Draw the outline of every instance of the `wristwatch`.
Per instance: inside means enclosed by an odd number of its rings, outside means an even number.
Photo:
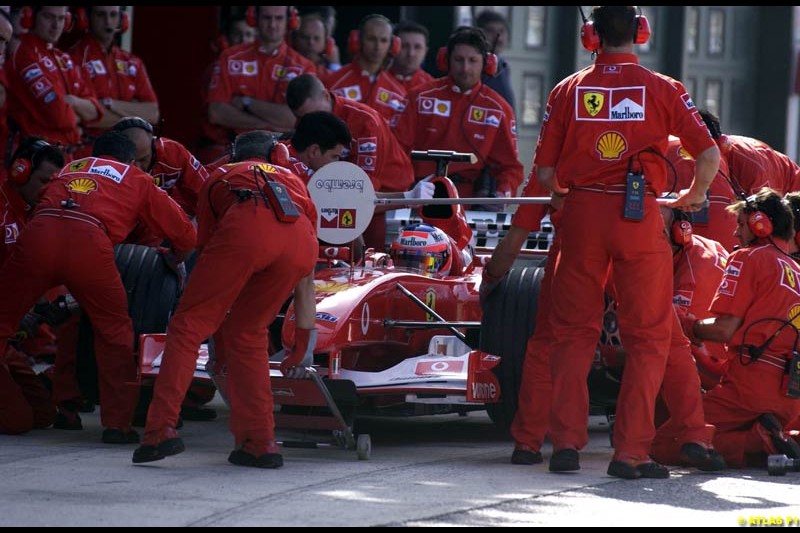
[[[251,111],[252,99],[252,98],[248,96],[243,96],[241,101],[242,103],[242,110],[249,113]]]

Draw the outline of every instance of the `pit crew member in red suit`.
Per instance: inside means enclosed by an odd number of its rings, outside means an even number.
[[[671,254],[663,234],[664,228],[655,197],[667,187],[665,161],[650,151],[665,152],[669,133],[677,135],[696,160],[696,176],[690,189],[683,191],[671,206],[686,209],[698,210],[719,165],[719,151],[681,83],[668,77],[640,67],[633,48],[640,22],[634,6],[596,6],[591,13],[599,51],[595,64],[568,77],[551,90],[534,162],[538,179],[557,195],[564,195],[559,254],[552,282],[560,297],[552,299],[550,323],[555,337],[551,362],[553,389],[550,435],[554,448],[548,469],[557,472],[580,470],[578,451],[588,442],[587,425],[589,404],[586,378],[600,337],[604,290],[611,267],[611,281],[616,287],[619,305],[618,318],[627,355],[626,367],[618,403],[614,440],[615,453],[607,473],[624,479],[669,477],[669,471],[648,456],[654,434],[654,403],[662,382],[669,351],[673,319]],[[626,187],[638,194],[626,195]]]
[[[68,54],[54,47],[63,32],[68,14],[68,6],[34,6],[28,19],[32,30],[20,36],[18,47],[9,54],[7,70],[9,85],[9,115],[18,126],[22,136],[40,136],[52,144],[61,143],[68,162],[81,142],[82,128],[93,124],[103,116],[103,109],[91,86],[83,77],[81,69]]]
[[[407,20],[399,23],[395,28],[395,34],[399,37],[401,44],[400,52],[394,60],[390,71],[397,81],[401,83],[408,93],[426,83],[431,81],[435,78],[421,68],[428,52],[429,44],[429,32],[426,27],[413,21]]]
[[[271,468],[282,466],[282,458],[274,434],[273,402],[270,389],[267,328],[298,283],[312,288],[301,291],[305,298],[295,298],[297,325],[295,344],[281,367],[286,371],[299,364],[304,355],[315,346],[315,309],[312,274],[318,253],[316,230],[317,212],[302,179],[276,163],[286,164],[286,156],[270,157],[286,150],[281,144],[275,148],[269,132],[256,131],[239,135],[234,144],[231,162],[214,172],[201,192],[198,219],[200,255],[175,314],[170,321],[164,356],[148,415],[143,445],[134,452],[133,463],[149,462],[182,452],[185,446],[175,430],[181,402],[192,379],[200,343],[213,334],[216,347],[220,337],[224,338],[224,360],[215,362],[227,367],[226,390],[231,409],[231,430],[237,444],[228,461],[237,465]],[[295,220],[278,220],[280,215],[267,200],[267,179],[277,182],[295,205],[299,215]]]
[[[393,123],[394,117],[403,111],[406,105],[406,89],[386,69],[392,57],[393,38],[391,21],[381,14],[370,14],[362,19],[357,30],[353,30],[350,35],[351,51],[355,56],[351,63],[332,73],[323,80],[325,86],[338,96],[363,103],[375,110],[388,123]]]
[[[0,12],[0,57],[5,58],[0,65],[0,146],[6,146],[8,133],[7,117],[7,104],[8,82],[5,70],[5,59],[7,45],[13,36],[13,26],[10,15],[4,8]],[[5,161],[6,153],[0,154],[0,181],[3,179],[7,164]]]
[[[116,43],[118,36],[126,31],[128,25],[127,14],[121,11],[121,6],[87,6],[78,11],[78,19],[83,18],[82,24],[88,24],[87,34],[70,49],[70,54],[77,65],[84,70],[84,79],[91,84],[95,95],[105,108],[102,118],[84,131],[87,156],[91,151],[91,141],[104,131],[110,128],[121,119],[128,116],[139,116],[153,125],[159,121],[159,107],[157,98],[142,60],[129,52],[120,48]]]
[[[25,433],[35,428],[45,428],[53,424],[56,414],[49,392],[42,381],[27,362],[25,355],[9,346],[0,357],[0,434],[18,434]]]
[[[789,363],[797,349],[796,311],[800,306],[800,293],[798,286],[800,267],[787,252],[794,231],[791,208],[775,190],[765,188],[754,195],[729,207],[738,217],[737,235],[744,246],[730,255],[726,273],[711,304],[710,310],[714,317],[685,323],[685,328],[695,339],[727,343],[730,356],[729,369],[718,386],[704,395],[705,420],[717,427],[714,445],[732,467],[741,467],[764,462],[765,454],[782,453],[794,458],[800,458],[800,446],[782,433],[782,427],[800,415],[800,401],[787,395]]]
[[[309,13],[301,16],[299,28],[292,33],[292,47],[316,65],[316,74],[320,77],[324,77],[339,69],[341,65],[331,62],[328,56],[330,43],[335,43],[329,33],[326,25],[320,13]]]
[[[452,34],[447,44],[448,76],[420,87],[409,96],[409,104],[401,115],[394,133],[406,151],[417,149],[439,149],[473,153],[479,158],[477,164],[455,163],[449,166],[450,178],[457,184],[460,197],[489,196],[506,197],[515,196],[523,178],[523,167],[518,158],[514,114],[509,104],[494,91],[480,81],[489,55],[489,47],[480,29],[463,27]],[[436,170],[431,162],[413,162],[416,179],[432,174]]]
[[[725,272],[729,253],[720,243],[693,233],[694,225],[688,220],[689,215],[682,211],[662,206],[661,211],[667,235],[673,251],[673,304],[680,319],[684,321],[689,314],[697,318],[708,318],[712,316],[708,309]],[[723,344],[710,342],[700,345],[692,344],[692,351],[696,361],[703,388],[708,391],[717,384],[727,365],[728,354]]]
[[[351,144],[347,146],[342,158],[357,165],[365,171],[372,181],[375,192],[398,192],[408,190],[414,182],[413,169],[408,155],[398,141],[385,121],[381,119],[377,112],[363,103],[337,96],[326,90],[319,79],[309,75],[303,75],[291,81],[287,93],[287,100],[290,108],[298,118],[311,111],[328,111],[340,118],[346,123],[353,137]],[[367,246],[384,251],[386,238],[385,217],[375,217],[363,235]]]
[[[698,235],[719,242],[728,252],[732,251],[737,243],[734,233],[736,229],[736,217],[727,211],[726,207],[739,199],[728,180],[729,171],[725,160],[721,157],[719,170],[709,188],[708,196],[709,204],[708,208],[690,216],[693,231],[694,235]],[[694,174],[694,160],[682,146],[679,139],[671,136],[666,154],[670,163],[668,173],[670,177],[674,168],[675,176],[674,192],[690,187]]]
[[[783,195],[787,192],[800,190],[800,166],[786,155],[774,149],[764,142],[754,138],[737,135],[726,135],[722,133],[719,118],[707,110],[701,110],[700,113],[718,144],[723,158],[726,160],[729,171],[729,177],[735,192],[741,197],[754,194],[764,187],[769,187]]]
[[[208,118],[210,123],[238,132],[260,129],[282,132],[286,132],[292,129],[295,119],[286,105],[285,93],[288,82],[300,74],[317,72],[315,65],[286,44],[288,6],[255,6],[258,34],[256,42],[234,46],[222,52],[209,86]]]
[[[140,117],[125,117],[114,125],[112,129],[121,132],[136,144],[136,166],[153,177],[156,185],[167,192],[184,210],[191,217],[195,217],[199,192],[208,177],[208,170],[180,142],[164,137],[155,137],[153,127],[150,123]]]
[[[67,165],[42,191],[35,211],[11,256],[0,269],[0,291],[5,297],[0,300],[0,353],[5,349],[7,338],[13,335],[21,317],[46,290],[64,284],[91,320],[95,330],[95,344],[100,381],[101,421],[104,427],[103,441],[109,443],[138,442],[138,434],[130,428],[136,395],[132,324],[128,315],[127,296],[115,264],[113,245],[122,241],[138,219],[143,219],[172,243],[177,254],[182,255],[195,247],[196,233],[194,227],[180,208],[162,191],[152,184],[152,178],[131,165],[134,159],[135,147],[127,138],[117,132],[109,132],[99,137],[94,146],[96,156],[75,161]]]
[[[793,239],[788,242],[788,252],[794,257],[796,261],[800,262],[800,192],[791,192],[784,195],[792,211],[794,219],[794,228],[795,234]],[[800,416],[786,426],[791,431],[795,440],[800,440]]]

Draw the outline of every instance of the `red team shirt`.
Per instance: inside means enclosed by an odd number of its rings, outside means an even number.
[[[108,159],[89,157],[72,162],[63,168],[60,173],[43,188],[36,211],[43,209],[62,209],[62,201],[70,198],[79,205],[77,209],[81,214],[94,217],[104,225],[109,238],[113,244],[123,242],[139,220],[143,220],[154,233],[168,237],[176,251],[185,252],[194,248],[196,235],[194,227],[187,216],[165,192],[154,185],[152,177],[133,166]]]
[[[7,74],[9,82],[9,114],[19,125],[24,136],[36,135],[45,138],[50,144],[75,145],[79,144],[81,139],[78,118],[70,105],[63,98],[68,94],[91,100],[102,117],[103,110],[90,85],[85,81],[81,71],[69,55],[31,33],[21,35],[19,46],[9,59]]]
[[[744,344],[760,346],[781,326],[780,320],[793,321],[800,310],[800,269],[793,259],[771,244],[742,248],[729,255],[726,272],[711,304],[710,311],[715,315],[729,314],[742,319],[742,323],[729,342],[729,351],[733,354],[737,353],[738,347]],[[791,327],[786,327],[772,342],[765,353],[790,358],[794,349],[795,335]],[[765,317],[773,317],[779,320],[755,322]],[[747,329],[747,338],[742,337]]]
[[[381,70],[375,77],[364,71],[357,63],[353,62],[332,73],[322,80],[332,93],[350,100],[363,103],[375,110],[382,116],[387,123],[391,123],[396,116],[404,110],[407,102],[406,97],[407,91],[388,71]]]
[[[194,216],[196,212],[199,192],[208,177],[208,173],[206,169],[183,145],[169,138],[160,137],[154,140],[155,154],[155,163],[149,173],[154,179],[156,185],[167,192],[183,209],[190,216]]]
[[[585,186],[593,184],[624,184],[630,161],[634,170],[643,172],[649,190],[659,195],[669,187],[665,161],[649,149],[663,155],[667,149],[667,133],[679,135],[690,154],[697,155],[715,144],[683,85],[678,81],[640,66],[636,55],[607,53],[598,55],[595,64],[563,80],[551,93],[545,109],[542,131],[534,162],[539,167],[555,167],[562,186]],[[650,127],[642,129],[642,121]]]
[[[314,235],[316,239],[317,215],[316,207],[309,195],[306,186],[307,176],[298,177],[288,169],[267,163],[254,161],[245,161],[223,165],[215,170],[209,177],[200,195],[198,211],[210,214],[198,217],[198,249],[202,248],[208,241],[214,232],[217,222],[221,220],[229,208],[237,202],[236,196],[228,190],[228,186],[214,186],[219,180],[226,180],[231,188],[249,189],[255,191],[254,167],[259,166],[266,172],[268,179],[279,182],[285,186],[293,202],[301,213],[308,218],[314,230]],[[248,202],[264,202],[258,195],[256,199],[244,200]]]
[[[228,103],[236,96],[246,96],[278,104],[286,104],[286,87],[293,78],[305,73],[316,73],[316,65],[283,43],[271,53],[267,54],[261,43],[257,42],[238,45],[226,50],[221,54],[210,83],[208,101]]]
[[[425,85],[410,94],[408,107],[401,115],[394,131],[401,145],[408,151],[413,149],[428,150],[451,150],[475,153],[479,160],[474,166],[464,162],[449,164],[449,174],[461,176],[465,186],[459,186],[459,193],[465,197],[474,196],[470,186],[480,174],[484,166],[488,166],[497,183],[497,191],[509,192],[515,197],[523,178],[523,167],[518,158],[514,113],[509,104],[492,89],[481,83],[467,92],[461,92],[448,76]],[[435,172],[434,162],[412,162],[416,179],[422,178]]]
[[[408,154],[403,149],[387,124],[376,111],[365,104],[332,95],[333,108],[331,112],[347,124],[352,136],[352,142],[343,159],[357,165],[368,174],[376,191],[387,192],[407,191],[414,181],[413,169]]]
[[[721,147],[723,159],[727,160],[731,179],[734,184],[740,185],[746,195],[754,194],[764,186],[771,187],[780,194],[800,190],[800,166],[784,154],[774,150],[765,143],[756,139],[735,135],[728,135],[726,143]]]

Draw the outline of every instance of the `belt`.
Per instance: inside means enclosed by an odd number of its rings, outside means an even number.
[[[608,194],[626,194],[627,188],[625,184],[612,184],[597,183],[584,186],[572,186],[571,189]],[[646,190],[647,195],[655,196],[654,191]]]
[[[103,222],[93,216],[71,209],[45,208],[38,211],[35,216],[45,216],[68,219],[80,221],[93,225],[107,233],[107,228]]]

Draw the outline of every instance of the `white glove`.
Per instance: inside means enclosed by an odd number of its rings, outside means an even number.
[[[432,182],[421,180],[412,189],[403,193],[405,199],[432,199],[435,191],[435,186]]]

